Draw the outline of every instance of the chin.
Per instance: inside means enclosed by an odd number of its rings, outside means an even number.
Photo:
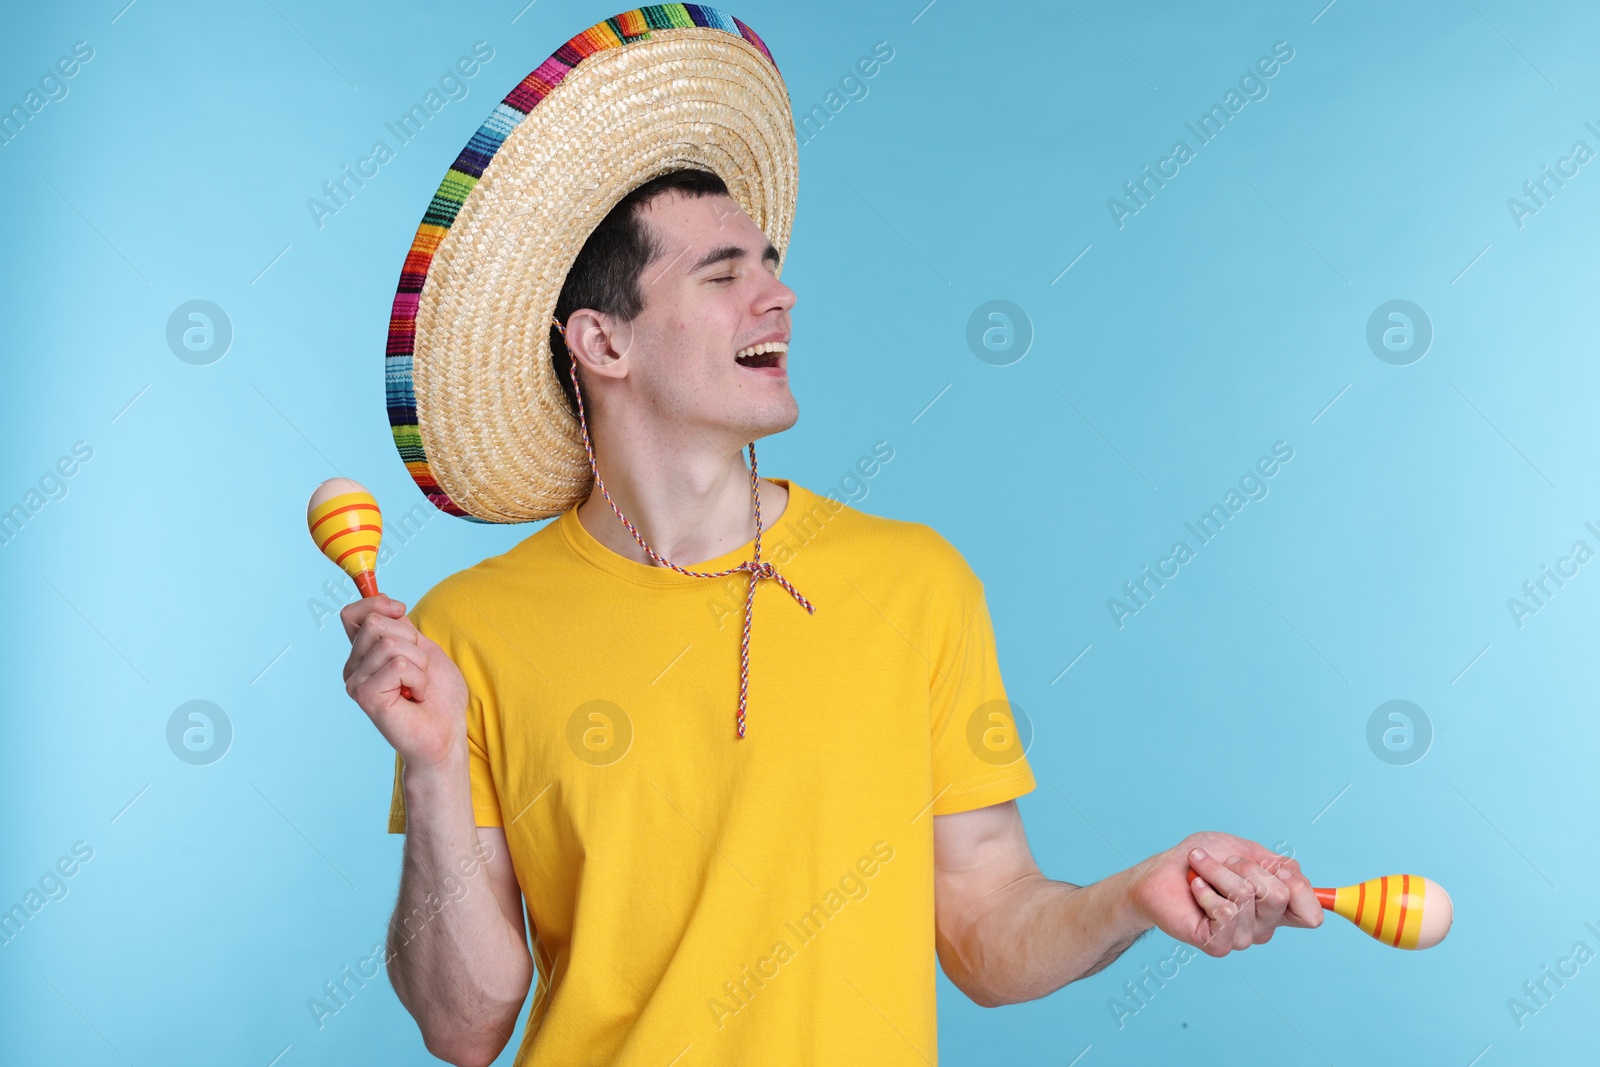
[[[792,402],[786,405],[775,405],[754,413],[746,413],[747,417],[739,419],[737,436],[744,441],[757,440],[780,433],[794,426],[798,420],[798,406]]]
[[[797,423],[799,414],[798,404],[791,398],[788,403],[770,413],[772,417],[762,429],[762,436],[767,436],[779,433],[789,429]]]

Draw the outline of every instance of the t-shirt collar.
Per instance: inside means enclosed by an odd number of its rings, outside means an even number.
[[[581,522],[576,505],[562,513],[556,522],[565,541],[580,558],[608,573],[641,584],[665,587],[681,586],[709,580],[682,574],[668,567],[642,563],[621,555],[597,540]],[[790,494],[782,515],[775,523],[768,518],[767,510],[763,509],[762,561],[776,562],[773,557],[779,543],[787,541],[790,530],[797,518],[810,512],[814,504],[813,493],[789,479],[771,478],[766,480],[785,486]],[[671,561],[686,569],[701,572],[717,572],[731,569],[754,557],[755,544],[753,539],[717,557],[696,563],[687,563],[675,559]],[[615,522],[615,514],[607,516]]]

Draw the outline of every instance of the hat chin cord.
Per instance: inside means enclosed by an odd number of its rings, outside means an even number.
[[[815,607],[781,575],[770,562],[761,560],[762,525],[760,507],[759,482],[754,442],[748,442],[750,460],[749,467],[756,528],[754,542],[754,558],[726,570],[715,572],[700,572],[688,570],[663,558],[647,544],[637,529],[622,513],[610,496],[599,475],[594,449],[588,431],[577,371],[577,363],[568,344],[570,372],[584,444],[595,483],[618,518],[648,555],[658,563],[690,577],[703,578],[719,578],[747,570],[751,576],[746,597],[744,622],[740,650],[740,674],[736,726],[737,738],[745,737],[749,665],[749,652],[755,591],[759,580],[765,578],[774,580],[783,588],[809,613],[814,614]],[[551,323],[566,342],[567,334],[564,325],[552,315]]]

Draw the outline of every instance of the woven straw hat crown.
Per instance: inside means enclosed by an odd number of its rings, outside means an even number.
[[[386,365],[386,395],[391,428],[402,459],[427,498],[443,511],[472,521],[510,523],[550,518],[585,500],[594,484],[577,419],[570,410],[552,365],[549,324],[567,273],[590,234],[627,193],[662,173],[685,168],[707,169],[722,178],[734,198],[783,256],[791,230],[797,192],[797,148],[789,97],[780,75],[763,41],[740,20],[699,4],[647,6],[609,18],[572,38],[518,84],[496,107],[451,166],[423,217],[404,265],[390,320]]]

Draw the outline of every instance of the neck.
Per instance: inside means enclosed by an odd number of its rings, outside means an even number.
[[[756,530],[750,471],[741,446],[718,445],[696,428],[681,436],[644,432],[637,426],[628,434],[598,428],[591,419],[589,429],[601,480],[614,504],[658,555],[679,566],[692,569],[702,562],[725,554],[753,540]],[[635,540],[597,487],[576,510],[583,527],[601,544],[623,557],[651,566],[660,566]],[[771,554],[766,535],[782,515],[787,505],[788,490],[766,479],[760,479],[763,558]]]

